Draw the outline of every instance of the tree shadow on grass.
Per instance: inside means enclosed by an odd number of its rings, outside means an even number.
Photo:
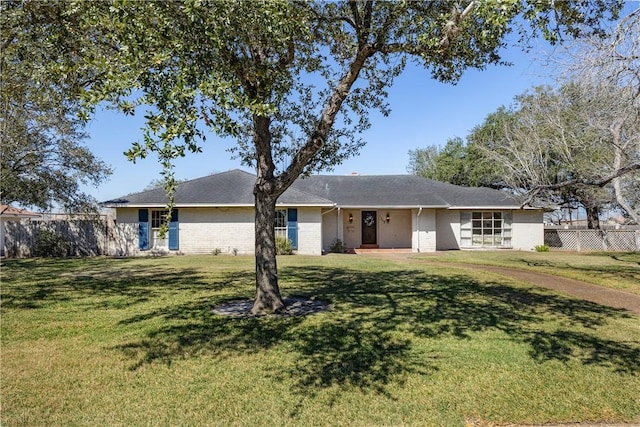
[[[132,370],[152,362],[172,363],[174,359],[205,355],[220,358],[272,349],[294,353],[292,365],[274,366],[270,375],[277,379],[294,383],[294,389],[303,396],[311,396],[323,388],[356,389],[386,394],[391,383],[400,384],[408,373],[417,372],[426,375],[438,369],[438,349],[429,354],[414,348],[414,340],[420,338],[454,337],[461,340],[471,339],[474,333],[493,330],[502,332],[515,342],[529,345],[532,359],[542,362],[553,360],[603,366],[621,373],[640,374],[640,343],[636,341],[620,342],[600,337],[598,329],[614,318],[631,317],[627,312],[555,294],[545,290],[510,285],[505,282],[480,282],[466,275],[433,275],[421,270],[369,271],[307,266],[281,269],[281,287],[298,296],[314,297],[331,303],[331,310],[311,317],[271,317],[240,319],[214,315],[211,310],[219,301],[203,298],[127,319],[128,324],[157,319],[164,320],[143,339],[123,344],[117,348],[134,361]],[[246,281],[246,289],[252,289],[253,275],[247,272],[246,277],[238,278],[238,274],[221,279],[217,286],[229,280]]]
[[[49,305],[74,301],[86,309],[115,308],[123,308],[142,303],[171,291],[176,292],[186,288],[211,287],[196,270],[188,269],[175,270],[163,267],[152,259],[146,266],[143,259],[135,259],[136,265],[130,265],[134,258],[72,258],[36,259],[3,261],[3,269],[2,304],[3,308],[24,309],[39,309]],[[91,299],[91,302],[79,303],[82,299]]]
[[[303,282],[317,297],[340,301],[349,310],[360,308],[362,314],[359,321],[374,322],[380,331],[391,331],[408,324],[416,336],[435,338],[446,335],[466,339],[473,333],[492,329],[502,331],[513,340],[529,345],[532,358],[542,362],[552,360],[566,362],[573,360],[586,364],[605,366],[622,373],[640,374],[640,342],[636,339],[625,343],[600,337],[597,329],[615,318],[632,318],[630,312],[560,295],[540,288],[513,286],[505,282],[479,282],[466,275],[431,275],[419,270],[366,273],[335,269],[298,268],[283,274],[293,280]],[[372,309],[362,311],[365,306]]]

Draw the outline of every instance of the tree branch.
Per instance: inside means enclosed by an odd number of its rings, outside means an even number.
[[[597,179],[589,179],[579,178],[567,180],[552,184],[540,184],[535,186],[526,193],[524,201],[520,204],[523,206],[530,204],[537,194],[545,190],[558,190],[566,187],[580,185],[584,186],[597,187],[601,188],[612,182],[613,180],[626,174],[640,169],[640,161],[620,168],[608,175]]]
[[[356,57],[345,74],[340,80],[330,99],[328,101],[312,133],[305,144],[297,151],[287,169],[277,178],[276,185],[278,192],[282,192],[292,184],[300,175],[305,167],[309,162],[324,145],[328,134],[332,127],[336,117],[353,84],[357,79],[362,68],[369,57],[377,52],[371,47],[364,47],[358,51]]]
[[[461,13],[455,4],[452,9],[452,15],[445,25],[443,29],[444,34],[439,43],[438,44],[438,48],[445,48],[449,46],[460,30],[459,24],[474,10],[477,5],[477,0],[472,0],[467,6]]]

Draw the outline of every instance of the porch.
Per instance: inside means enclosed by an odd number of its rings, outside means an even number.
[[[338,242],[353,253],[383,253],[387,252],[406,253],[435,250],[435,210],[408,208],[404,209],[381,207],[349,207],[323,211],[322,227],[323,231],[323,248],[325,252],[332,252],[334,243]]]

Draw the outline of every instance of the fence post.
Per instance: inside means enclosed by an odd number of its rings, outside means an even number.
[[[581,235],[580,230],[575,230],[577,231],[576,236],[576,249],[579,253],[581,250]]]

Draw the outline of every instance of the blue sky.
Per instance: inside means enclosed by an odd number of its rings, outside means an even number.
[[[456,86],[431,80],[428,71],[410,65],[389,90],[390,116],[371,115],[372,127],[362,136],[368,142],[360,154],[335,167],[333,174],[404,174],[409,161],[408,151],[430,145],[444,145],[448,139],[458,136],[465,138],[473,127],[482,123],[487,115],[495,111],[498,107],[512,103],[514,97],[537,85],[550,82],[540,61],[548,48],[541,44],[526,53],[515,47],[505,50],[502,58],[513,63],[512,67],[492,66],[483,71],[468,70]],[[135,141],[141,141],[142,117],[130,117],[111,111],[98,111],[87,129],[89,136],[85,143],[93,153],[111,166],[114,172],[108,181],[97,188],[87,188],[86,192],[103,201],[144,189],[153,179],[157,179],[161,170],[156,158],[152,155],[133,164],[122,154]],[[177,179],[191,179],[236,168],[254,172],[243,166],[226,151],[234,142],[230,140],[221,140],[211,133],[202,147],[204,151],[176,161],[175,173]]]

